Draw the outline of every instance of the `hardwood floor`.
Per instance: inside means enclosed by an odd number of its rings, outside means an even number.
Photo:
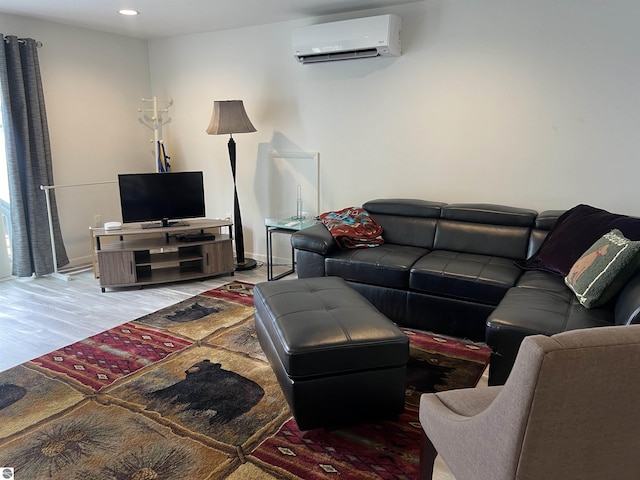
[[[114,289],[108,289],[103,294],[91,269],[71,275],[71,281],[66,281],[46,276],[28,280],[10,279],[0,283],[0,371],[22,363],[82,339],[178,302],[203,291],[218,287],[234,280],[258,283],[266,280],[266,266],[261,266],[253,270],[238,272],[233,275],[214,277],[201,281],[191,281],[151,286]],[[297,278],[294,274],[285,278],[290,279]]]

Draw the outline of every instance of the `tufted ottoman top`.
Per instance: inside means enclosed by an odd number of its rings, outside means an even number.
[[[316,278],[260,283],[254,289],[254,299],[256,311],[256,322],[262,322],[287,373],[293,379],[403,366],[407,363],[409,354],[408,338],[402,331],[342,279],[337,277],[321,277]]]

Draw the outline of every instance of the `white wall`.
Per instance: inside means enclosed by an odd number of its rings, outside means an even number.
[[[99,182],[116,182],[118,173],[140,171],[155,171],[152,145],[147,141],[154,136],[152,131],[139,124],[137,108],[141,106],[140,98],[151,96],[147,42],[126,37],[106,34],[18,16],[0,14],[0,31],[5,35],[33,38],[42,42],[44,46],[38,51],[51,141],[55,185],[71,185]],[[119,197],[116,183],[82,187],[72,187],[56,189],[61,226],[67,252],[74,265],[90,261],[89,227],[94,225],[94,215],[99,215],[102,222],[120,219]]]
[[[640,65],[638,59],[640,3],[635,1],[432,0],[381,10],[150,41],[149,48],[153,94],[175,98],[174,116],[165,137],[176,168],[205,170],[209,216],[223,216],[232,211],[231,177],[225,138],[205,135],[214,100],[242,99],[258,133],[235,135],[238,147],[238,178],[247,252],[265,253],[263,218],[269,215],[268,152],[273,149],[287,151],[320,151],[322,209],[336,209],[383,197],[413,197],[440,201],[501,203],[540,210],[569,208],[580,202],[622,213],[640,215],[635,195],[639,171]],[[402,58],[372,59],[311,65],[297,65],[291,53],[291,30],[299,25],[392,12],[404,18]]]
[[[616,212],[640,215],[635,195],[640,154],[640,63],[638,59],[640,3],[634,0],[427,0],[392,8],[150,41],[148,45],[141,41],[0,14],[0,32],[33,37],[45,43],[40,52],[54,156],[55,181],[62,184],[114,180],[118,172],[153,171],[149,130],[139,124],[136,110],[143,95],[175,99],[163,133],[174,170],[204,170],[208,215],[215,218],[232,212],[232,185],[225,138],[205,135],[214,100],[243,99],[257,133],[237,135],[239,193],[243,216],[247,254],[265,258],[263,217],[270,215],[269,151],[320,151],[322,210],[335,209],[383,197],[412,197],[449,202],[491,202],[544,210],[588,203]],[[403,57],[305,65],[296,64],[291,51],[291,30],[299,25],[392,12],[403,17]],[[116,195],[98,202],[94,191],[76,191],[68,200],[59,195],[64,237],[72,259],[88,257],[87,227],[98,213],[106,220],[120,213]]]

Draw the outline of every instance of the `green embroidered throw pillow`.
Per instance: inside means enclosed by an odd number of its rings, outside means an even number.
[[[576,295],[581,304],[588,309],[602,305],[612,298],[623,286],[638,266],[640,246],[640,241],[632,241],[628,239],[618,230],[614,229],[600,238],[575,262],[565,279],[565,283]]]

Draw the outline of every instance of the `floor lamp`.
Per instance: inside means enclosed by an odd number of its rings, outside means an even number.
[[[255,268],[258,263],[253,259],[249,258],[245,258],[243,230],[239,203],[236,184],[236,147],[232,134],[237,133],[246,133],[255,132],[256,130],[249,119],[244,108],[242,100],[230,100],[226,101],[214,101],[213,111],[211,121],[206,131],[207,134],[214,135],[229,134],[228,149],[234,185],[234,230],[236,250],[236,257],[235,270],[247,270]]]

